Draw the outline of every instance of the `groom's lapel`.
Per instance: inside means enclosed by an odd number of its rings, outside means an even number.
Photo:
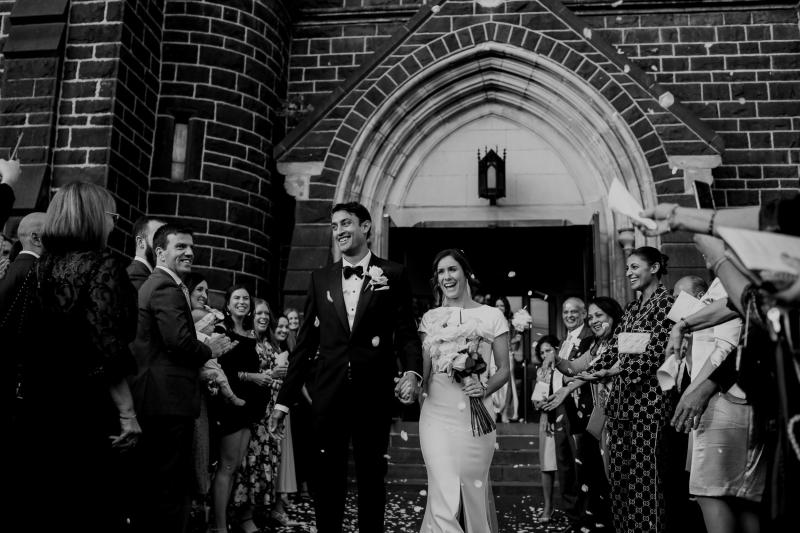
[[[373,296],[374,292],[369,286],[370,278],[365,274],[362,289],[358,300],[353,326],[353,332],[356,329],[361,319]],[[380,260],[373,254],[372,255],[368,267],[377,264]]]
[[[337,315],[349,336],[350,332],[343,295],[342,278],[342,263],[339,261],[333,265],[329,272],[329,294],[332,301],[331,303],[334,307]]]

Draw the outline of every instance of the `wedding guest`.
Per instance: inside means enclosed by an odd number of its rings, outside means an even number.
[[[295,457],[294,434],[293,428],[295,420],[295,406],[291,406],[291,413],[287,414],[284,420],[285,430],[281,443],[281,454],[276,489],[277,495],[276,504],[271,517],[284,527],[298,524],[291,522],[285,510],[290,506],[289,495],[298,492]],[[294,350],[293,341],[288,340],[291,338],[288,317],[281,316],[277,319],[274,331],[274,341],[284,361],[288,362],[289,354]]]
[[[509,384],[502,387],[492,395],[492,403],[495,418],[499,418],[501,422],[508,423],[510,420],[508,412],[513,409],[514,397],[516,396],[516,392],[512,390],[514,382],[511,371],[509,374]],[[512,313],[510,304],[508,300],[505,296],[497,296],[493,302],[493,306],[500,310],[508,321],[510,333],[514,331],[511,322]],[[509,334],[509,363],[513,366],[513,357],[511,354],[511,337]],[[489,368],[490,376],[497,370],[497,366],[492,363]]]
[[[136,326],[136,294],[123,267],[106,244],[117,218],[115,200],[107,190],[91,183],[73,182],[61,187],[50,202],[40,239],[46,250],[35,269],[39,287],[32,286],[38,309],[23,337],[25,352],[21,410],[18,429],[12,433],[11,477],[6,495],[15,505],[4,517],[8,531],[56,531],[67,524],[86,532],[116,532],[122,525],[122,487],[130,481],[116,467],[120,454],[132,449],[142,432],[126,377],[137,368],[129,348]],[[41,484],[49,481],[68,484],[43,505]],[[78,483],[87,490],[79,490],[69,483]]]
[[[558,470],[556,455],[555,426],[548,416],[547,412],[542,410],[539,421],[539,457],[544,503],[544,507],[540,516],[540,523],[547,523],[551,521],[553,513],[553,500],[555,476]],[[549,334],[539,339],[534,349],[537,357],[543,362],[536,373],[537,379],[537,387],[543,389],[544,393],[534,400],[534,408],[542,409],[551,388],[552,375],[556,353],[556,348],[560,343],[557,337]]]
[[[133,227],[133,233],[135,240],[135,256],[127,269],[128,274],[137,291],[154,270],[156,262],[155,253],[153,247],[153,237],[157,229],[164,225],[164,222],[150,216],[145,215],[136,220]]]
[[[294,332],[296,337],[300,327],[300,315],[298,310],[292,307],[284,309],[284,315],[288,321],[288,326],[290,331]]]
[[[270,396],[264,392],[264,388],[269,386],[271,379],[260,372],[260,362],[256,348],[256,340],[252,330],[253,317],[250,294],[246,286],[232,285],[226,292],[223,324],[221,329],[237,344],[232,350],[219,358],[219,362],[228,378],[235,395],[245,400],[245,405],[236,405],[218,398],[211,402],[210,409],[219,438],[219,459],[212,485],[212,504],[214,516],[214,531],[227,532],[227,522],[227,511],[234,479],[250,443],[252,425],[264,416],[264,411]]]
[[[592,400],[592,409],[588,419],[586,431],[597,442],[599,447],[589,446],[586,438],[579,450],[579,460],[580,472],[588,489],[588,508],[597,523],[610,524],[610,515],[608,511],[609,492],[608,481],[608,435],[605,422],[605,406],[611,387],[610,379],[591,382],[590,389]],[[588,309],[588,325],[594,337],[587,349],[578,357],[558,360],[556,366],[564,375],[578,375],[609,350],[610,342],[614,331],[620,323],[623,312],[621,306],[614,299],[607,297],[596,297],[590,301]],[[568,399],[574,391],[585,385],[581,379],[574,379],[549,398],[544,410],[552,410]]]
[[[614,525],[617,532],[659,532],[664,530],[664,459],[661,455],[661,439],[672,408],[668,396],[661,390],[655,373],[663,362],[671,323],[666,317],[675,299],[659,281],[666,273],[667,257],[655,248],[644,246],[634,250],[628,258],[626,273],[632,289],[639,292],[639,298],[629,303],[607,351],[586,372],[579,375],[581,379],[589,381],[614,377],[611,393],[606,404],[607,423],[609,435],[610,474]]]
[[[259,372],[267,377],[266,381],[268,385],[263,392],[269,396],[262,418],[254,423],[251,429],[251,437],[242,467],[237,474],[231,503],[234,515],[238,517],[240,530],[244,533],[254,533],[258,531],[254,518],[256,512],[274,511],[285,512],[277,506],[282,504],[276,494],[276,483],[281,452],[281,444],[270,437],[268,430],[267,423],[288,365],[277,365],[273,336],[274,318],[267,302],[259,298],[254,298],[254,331],[256,342],[255,348],[259,356],[260,364]]]
[[[187,525],[192,494],[194,421],[200,410],[200,393],[199,370],[208,359],[226,353],[233,345],[228,337],[223,335],[212,336],[204,343],[197,339],[190,310],[188,289],[181,278],[190,272],[194,260],[192,231],[173,224],[166,224],[156,231],[153,241],[157,263],[154,272],[140,287],[138,327],[133,349],[138,365],[138,372],[131,382],[138,412],[144,433],[137,448],[138,512],[134,520],[135,530],[142,533],[161,532],[185,532]]]
[[[20,221],[17,232],[18,242],[22,243],[22,250],[9,266],[4,279],[0,280],[0,321],[10,307],[18,293],[22,289],[26,279],[31,271],[36,265],[43,251],[43,247],[41,241],[42,229],[46,221],[46,213],[35,212],[27,215]],[[11,415],[12,419],[15,415],[15,400],[19,378],[19,366],[22,362],[23,351],[12,345],[8,338],[3,338],[3,344],[4,352],[2,372],[3,380],[2,389],[3,401],[2,405],[6,407],[1,412]]]

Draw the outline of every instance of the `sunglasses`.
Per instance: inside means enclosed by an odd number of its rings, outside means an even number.
[[[107,214],[111,216],[114,223],[116,224],[118,221],[120,217],[121,216],[117,213],[116,213],[105,211],[105,214]]]

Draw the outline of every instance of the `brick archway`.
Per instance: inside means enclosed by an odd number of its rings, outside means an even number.
[[[408,98],[427,94],[430,101],[438,100],[440,111],[446,109],[447,69],[454,80],[460,75],[480,106],[500,95],[531,115],[530,102],[538,102],[534,88],[548,89],[537,77],[548,76],[551,86],[569,87],[587,99],[583,102],[571,99],[574,106],[590,106],[573,114],[574,122],[593,116],[595,126],[582,131],[583,141],[576,144],[590,147],[592,138],[608,143],[607,149],[595,153],[615,154],[614,143],[626,153],[611,158],[630,187],[638,191],[645,206],[664,198],[691,202],[683,172],[710,175],[710,168],[718,164],[722,143],[718,135],[681,105],[672,94],[653,82],[644,71],[597,36],[565,8],[557,10],[540,2],[528,2],[514,24],[493,16],[477,17],[458,12],[458,3],[444,1],[424,9],[363,67],[276,148],[276,155],[284,168],[300,163],[306,168],[298,183],[308,196],[300,196],[295,246],[301,250],[290,257],[286,288],[288,300],[303,293],[307,271],[330,260],[330,239],[327,233],[327,210],[334,200],[358,198],[375,208],[380,208],[379,181],[366,179],[368,173],[392,172],[390,165],[373,160],[374,155],[380,156],[383,142],[397,143],[402,134],[402,119],[429,105],[424,98]],[[614,265],[613,218],[607,213],[606,231],[609,265]],[[568,130],[564,116],[569,101],[550,91],[553,102],[558,102],[562,130]],[[484,82],[470,75],[469,70],[495,74]],[[515,82],[506,88],[503,84],[507,79]],[[299,175],[287,175],[292,183]]]

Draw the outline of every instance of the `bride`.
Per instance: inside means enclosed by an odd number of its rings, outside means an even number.
[[[424,387],[419,425],[420,442],[428,477],[427,505],[421,529],[421,533],[484,533],[497,530],[497,522],[489,486],[488,476],[496,441],[496,432],[492,426],[485,434],[473,428],[471,398],[478,398],[491,413],[491,395],[507,383],[509,374],[508,343],[508,322],[499,309],[475,302],[471,297],[470,283],[476,279],[463,252],[450,248],[439,253],[434,260],[432,283],[437,302],[442,305],[429,311],[423,317],[419,328],[423,342],[424,372]],[[453,377],[453,369],[463,368],[463,356],[459,367],[459,340],[453,341],[453,331],[469,331],[473,344],[479,339],[478,352],[488,368],[492,354],[498,369],[489,379],[486,370],[479,376],[467,377],[459,384]]]

